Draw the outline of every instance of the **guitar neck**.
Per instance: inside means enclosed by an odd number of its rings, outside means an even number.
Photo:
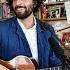
[[[0,64],[8,68],[8,69],[12,69],[12,66],[8,63],[10,62],[6,61],[0,59]]]
[[[39,69],[36,70],[62,70],[62,66],[57,66],[59,67],[53,67],[49,68]]]

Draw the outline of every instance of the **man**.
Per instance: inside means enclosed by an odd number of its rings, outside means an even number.
[[[34,13],[37,9],[37,7],[38,9],[40,4],[41,6],[42,0],[7,0],[10,6],[13,10],[16,16],[16,17],[11,18],[7,20],[0,22],[0,59],[7,60],[5,61],[9,60],[8,61],[19,55],[27,56],[30,60],[31,58],[31,57],[36,60],[37,64],[38,62],[38,67],[36,68],[41,69],[51,67],[56,67],[61,65],[62,64],[61,57],[57,52],[59,52],[55,49],[52,48],[55,47],[59,47],[58,41],[55,34],[54,33],[53,29],[50,25],[46,24],[46,25],[41,21],[35,18],[33,14],[33,11]],[[19,70],[25,70],[24,67],[23,63],[22,65],[20,65],[18,66]],[[24,65],[27,66],[28,68],[28,65]],[[16,65],[18,63],[17,61]],[[30,70],[32,69],[30,68],[29,68]],[[53,44],[55,43],[56,45]]]

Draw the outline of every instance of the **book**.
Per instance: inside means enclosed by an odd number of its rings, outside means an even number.
[[[46,5],[42,5],[41,10],[42,19],[48,18],[48,10]]]
[[[70,32],[63,32],[62,38],[61,41],[64,46],[64,48],[70,49]]]
[[[10,13],[10,8],[8,4],[6,3],[4,3],[3,6],[3,18],[9,18],[11,16]]]

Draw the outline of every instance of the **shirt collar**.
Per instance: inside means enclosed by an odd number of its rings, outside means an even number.
[[[28,29],[26,29],[24,25],[22,23],[18,17],[17,20],[19,24],[21,27],[22,28],[25,30],[31,30],[29,29],[33,30],[31,29],[36,29],[37,22],[36,21],[35,16],[33,19],[34,26],[32,28]]]

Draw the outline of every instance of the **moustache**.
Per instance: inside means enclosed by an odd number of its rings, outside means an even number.
[[[17,6],[16,5],[15,10],[18,8],[26,8],[26,6]]]

